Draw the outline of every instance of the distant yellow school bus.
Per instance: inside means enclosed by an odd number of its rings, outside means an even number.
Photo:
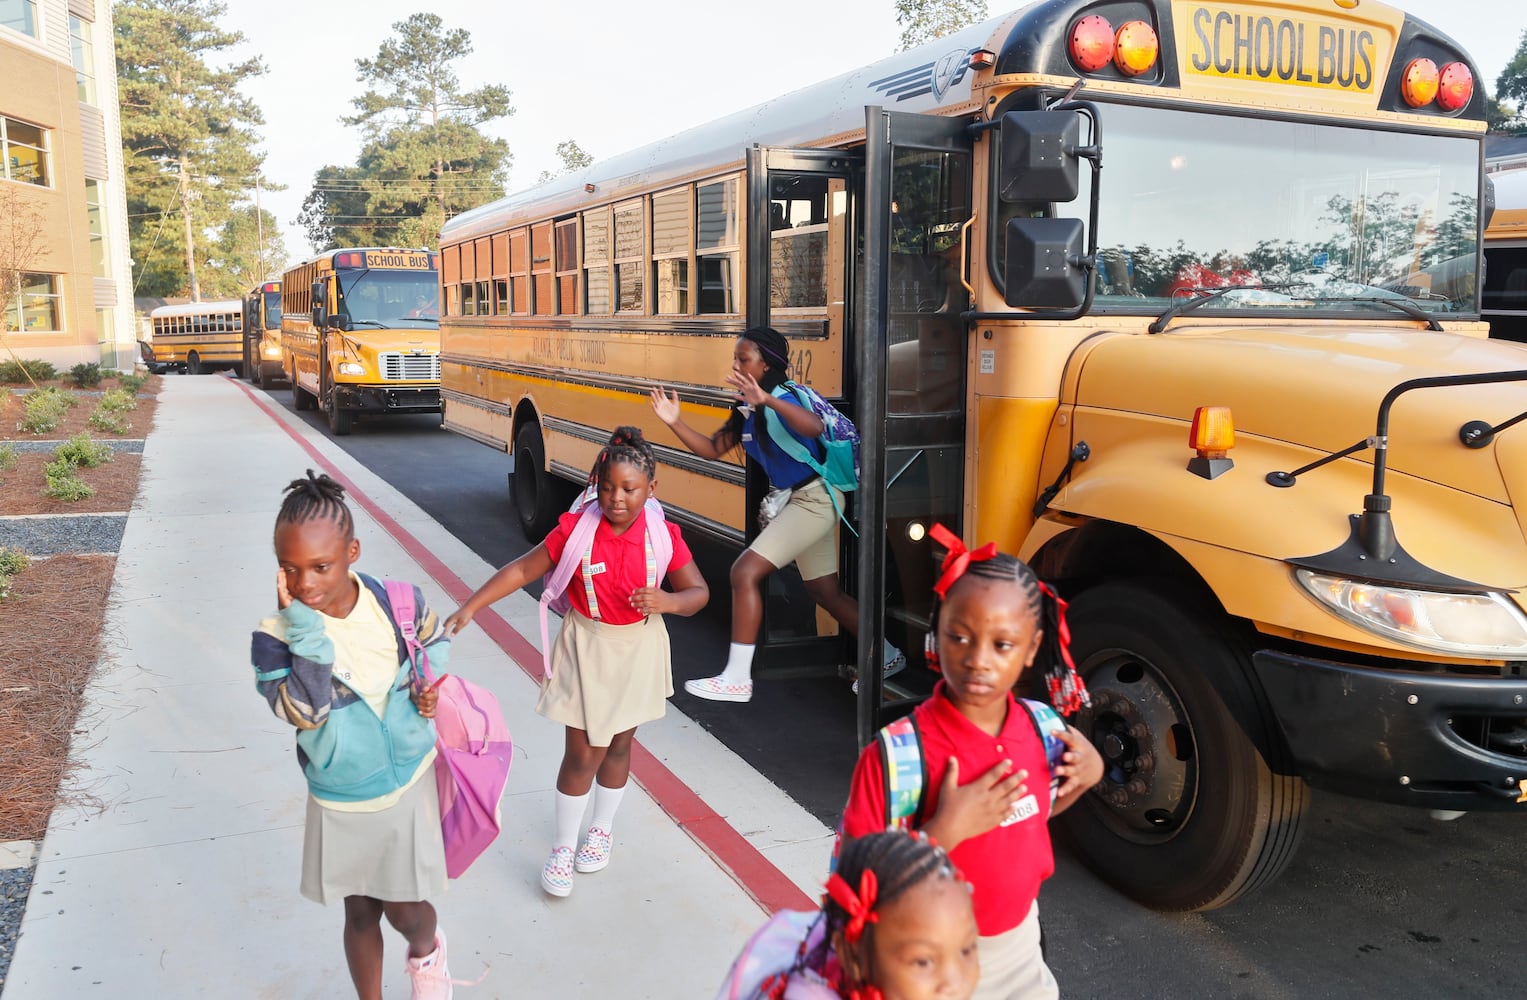
[[[243,357],[243,327],[242,304],[238,299],[162,306],[150,312],[154,365],[193,374],[202,374],[221,369],[232,369],[237,373],[241,372]]]
[[[645,394],[654,383],[676,388],[691,427],[717,428],[737,401],[725,383],[734,337],[749,325],[772,325],[791,338],[793,370],[857,420],[864,457],[845,578],[860,598],[860,740],[880,722],[879,640],[921,651],[938,562],[927,537],[933,522],[1025,557],[1071,601],[1070,634],[1093,704],[1072,717],[1104,754],[1106,779],[1063,819],[1086,863],[1132,896],[1168,910],[1218,907],[1270,881],[1289,862],[1306,822],[1310,786],[1438,810],[1527,810],[1527,423],[1527,351],[1487,339],[1479,299],[1484,98],[1472,60],[1445,34],[1377,0],[1048,0],[453,218],[441,231],[445,425],[515,454],[514,498],[527,528],[544,527],[560,506],[559,480],[580,480],[612,425],[641,424],[659,448],[660,497],[676,521],[738,544],[751,534],[758,493],[739,457],[701,462],[653,418]],[[769,589],[762,659],[835,660]]]
[[[262,388],[269,388],[284,378],[280,340],[281,326],[281,283],[277,281],[265,281],[251,289],[243,301],[244,323],[243,354],[243,375]]]
[[[1494,189],[1495,211],[1484,236],[1485,269],[1482,306],[1484,317],[1490,324],[1492,337],[1527,343],[1527,165],[1495,172],[1488,175]]]
[[[440,412],[440,395],[438,255],[422,249],[362,248],[331,251],[287,271],[283,277],[281,341],[284,374],[290,381],[296,408],[323,410],[334,435],[350,434],[355,414]]]

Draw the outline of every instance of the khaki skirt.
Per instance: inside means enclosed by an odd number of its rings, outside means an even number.
[[[971,1000],[1059,1000],[1058,986],[1042,955],[1038,905],[1036,901],[1025,919],[1017,927],[998,935],[978,938],[980,980]]]
[[[550,660],[554,676],[544,684],[536,710],[542,717],[586,732],[590,746],[607,747],[615,735],[662,717],[673,691],[669,637],[661,615],[650,615],[642,622],[626,625],[612,625],[586,618],[575,610],[568,613],[553,644]]]
[[[349,812],[326,808],[309,794],[306,815],[301,894],[324,905],[354,894],[391,902],[419,902],[441,894],[446,889],[447,879],[435,769],[431,764],[395,804],[376,812]]]

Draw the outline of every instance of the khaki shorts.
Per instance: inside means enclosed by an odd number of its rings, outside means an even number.
[[[794,561],[797,565],[802,579],[808,581],[835,574],[838,570],[837,515],[827,485],[818,477],[794,492],[782,512],[762,531],[748,548],[777,568],[781,568]],[[845,500],[840,493],[839,504]]]

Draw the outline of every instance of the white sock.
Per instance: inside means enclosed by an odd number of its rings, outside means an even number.
[[[729,684],[747,684],[751,682],[751,665],[755,649],[755,644],[730,643],[728,660],[721,676],[723,682]]]
[[[625,789],[624,785],[614,788],[606,787],[596,781],[593,794],[594,800],[591,827],[597,827],[607,833],[612,833],[613,820],[621,802]]]
[[[555,829],[554,849],[564,847],[576,849],[583,814],[591,793],[585,793],[580,796],[567,795],[558,791],[554,799]]]

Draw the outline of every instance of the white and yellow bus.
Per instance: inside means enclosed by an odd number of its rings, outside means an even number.
[[[794,372],[854,416],[864,443],[845,578],[861,602],[859,737],[869,740],[885,709],[873,659],[883,635],[905,650],[922,650],[937,559],[926,535],[934,522],[1024,556],[1070,600],[1073,651],[1094,697],[1073,722],[1094,737],[1108,768],[1103,784],[1063,818],[1083,859],[1126,893],[1162,909],[1211,909],[1269,882],[1288,862],[1306,824],[1310,786],[1437,810],[1527,810],[1527,428],[1507,426],[1527,405],[1527,353],[1488,338],[1479,303],[1484,97],[1468,54],[1438,30],[1376,0],[1048,0],[460,215],[441,231],[445,425],[515,455],[514,499],[527,530],[546,528],[614,424],[642,424],[659,447],[663,503],[685,526],[740,545],[752,532],[758,489],[740,459],[699,461],[653,418],[645,394],[654,383],[677,388],[690,426],[719,427],[736,399],[725,385],[734,337],[750,325],[773,325],[792,340]],[[834,664],[840,651],[770,590],[762,657]]]
[[[232,369],[239,374],[243,359],[243,327],[242,302],[237,299],[209,302],[197,302],[157,307],[150,313],[153,366],[194,374],[202,374],[221,369]]]
[[[286,272],[282,279],[281,351],[284,375],[290,382],[296,408],[323,410],[334,435],[350,434],[356,414],[439,413],[440,392],[438,255],[418,248],[360,248],[329,251]]]
[[[243,375],[262,388],[269,388],[284,379],[281,345],[281,285],[279,281],[265,281],[255,286],[244,298]]]

